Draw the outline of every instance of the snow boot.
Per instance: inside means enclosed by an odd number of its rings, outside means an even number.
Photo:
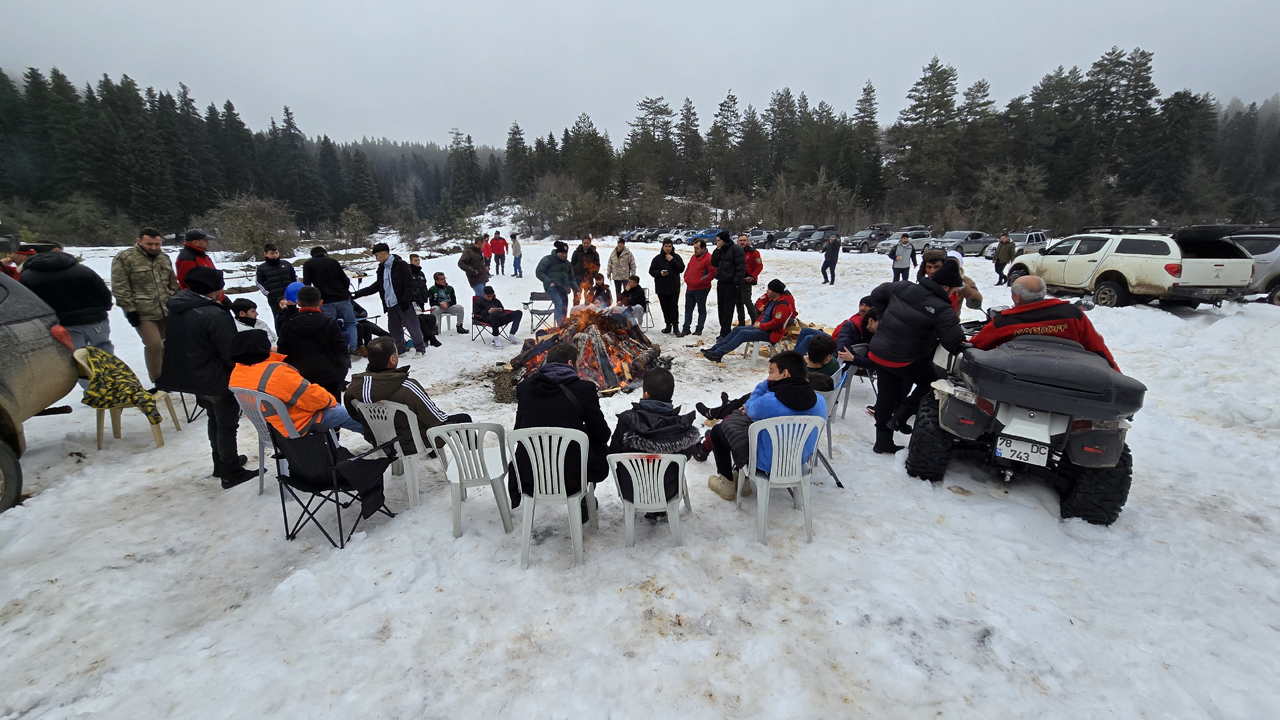
[[[258,469],[249,469],[241,465],[240,467],[224,471],[219,477],[223,489],[229,489],[255,478],[258,474]]]
[[[214,453],[213,458],[214,469],[212,475],[219,478],[222,475],[223,467],[221,462],[218,456]],[[243,455],[239,455],[237,459],[237,465],[243,467],[247,460],[247,456]]]
[[[880,454],[893,454],[903,449],[903,446],[893,444],[893,430],[876,430],[876,441],[873,447],[873,452]]]
[[[725,500],[732,501],[736,499],[736,484],[732,481],[719,474],[713,474],[708,479],[708,488]]]

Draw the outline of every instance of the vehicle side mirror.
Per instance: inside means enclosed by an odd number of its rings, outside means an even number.
[[[1041,246],[1038,250],[1038,254],[1042,255],[1046,255],[1048,250],[1048,246]]]

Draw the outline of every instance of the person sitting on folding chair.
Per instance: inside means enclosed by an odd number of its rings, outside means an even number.
[[[363,418],[352,402],[372,403],[385,400],[405,405],[415,416],[423,437],[432,428],[445,424],[469,423],[473,419],[466,413],[447,415],[435,404],[419,382],[408,376],[409,366],[399,366],[400,356],[391,337],[379,337],[370,341],[366,347],[368,360],[366,372],[354,374],[344,396],[344,404],[351,417],[363,422]],[[396,415],[396,433],[404,439],[400,446],[405,454],[416,453],[407,422],[402,415]],[[367,429],[362,430],[369,443],[375,443],[372,431]],[[428,451],[428,457],[435,457],[434,451]]]
[[[285,356],[271,351],[270,341],[264,330],[249,330],[237,334],[232,341],[231,358],[237,364],[231,373],[230,386],[258,391],[279,399],[285,404],[294,427],[300,435],[315,429],[345,429],[361,433],[365,432],[362,424],[350,416],[346,408],[339,404],[331,393],[321,385],[309,382],[295,369],[285,362]],[[264,411],[268,421],[283,435],[287,434],[284,423],[269,407]]]
[[[520,345],[521,341],[516,337],[523,312],[518,310],[507,310],[496,296],[495,288],[485,285],[482,296],[473,298],[473,324],[487,326],[492,330],[493,336],[492,343],[494,347],[501,347],[500,333],[503,326],[511,324],[509,339],[512,345]]]

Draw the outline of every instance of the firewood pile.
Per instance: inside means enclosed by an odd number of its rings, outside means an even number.
[[[515,385],[542,366],[549,349],[562,342],[573,342],[578,350],[578,373],[580,377],[595,383],[601,392],[606,394],[639,386],[645,370],[654,365],[660,355],[661,347],[651,343],[639,327],[631,324],[623,316],[589,307],[581,307],[574,310],[562,327],[539,333],[533,338],[526,340],[522,352],[509,363],[512,369],[511,380]]]

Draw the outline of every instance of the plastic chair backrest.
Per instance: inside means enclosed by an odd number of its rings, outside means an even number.
[[[617,453],[606,456],[609,466],[616,479],[619,464],[626,469],[630,477],[633,490],[633,503],[638,510],[649,511],[661,511],[666,510],[668,502],[665,489],[665,476],[669,467],[673,464],[677,465],[681,477],[683,477],[687,458],[683,455],[669,454]]]
[[[361,415],[364,423],[374,435],[375,444],[382,444],[395,439],[398,435],[395,425],[396,414],[404,412],[416,453],[405,453],[403,442],[400,447],[402,454],[410,454],[423,453],[426,446],[422,440],[416,416],[409,409],[406,405],[385,400],[369,403],[353,400],[353,405]]]
[[[758,438],[761,433],[768,433],[772,449],[769,476],[771,483],[782,484],[800,481],[808,475],[818,454],[816,448],[807,461],[802,457],[808,440],[813,435],[815,442],[825,424],[825,419],[811,416],[780,416],[753,422],[749,428],[749,461],[746,467],[750,469],[756,468]]]
[[[826,401],[827,407],[827,419],[830,420],[837,404],[838,404],[836,399],[839,392],[839,387],[830,391],[815,391],[818,396],[822,397]]]
[[[488,484],[491,479],[502,476],[508,463],[505,430],[502,425],[495,423],[463,423],[438,426],[428,431],[427,441],[435,445],[437,438],[443,440],[446,448],[451,453],[456,472],[455,481],[465,486]],[[484,444],[485,436],[493,432],[497,437],[501,455],[501,466],[492,470],[486,464]],[[448,475],[448,460],[443,452],[439,454],[443,469]]]
[[[264,411],[264,406],[275,415],[279,417],[285,430],[285,436],[289,438],[296,438],[300,436],[295,427],[289,414],[287,407],[283,401],[273,396],[247,388],[229,387],[230,391],[234,394],[243,412],[263,438],[269,441],[271,425],[267,418],[267,411]]]
[[[508,436],[513,457],[519,446],[523,446],[528,456],[533,475],[535,498],[562,498],[566,497],[565,480],[565,461],[570,451],[570,444],[576,442],[580,453],[581,487],[585,489],[587,485],[587,470],[588,438],[584,432],[566,428],[542,428],[514,429]]]

